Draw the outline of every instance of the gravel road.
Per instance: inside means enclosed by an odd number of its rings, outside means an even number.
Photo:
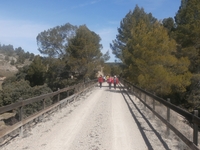
[[[145,124],[145,121],[142,122],[143,117],[138,113],[136,109],[131,106],[134,111],[133,112],[138,119],[136,120],[131,113],[127,104],[126,98],[121,92],[119,88],[116,90],[112,89],[108,89],[107,84],[108,83],[104,83],[102,88],[96,87],[86,95],[81,97],[74,103],[69,105],[62,109],[58,112],[53,114],[50,118],[46,118],[46,121],[35,126],[29,133],[25,134],[23,138],[22,137],[18,137],[14,139],[9,143],[1,148],[1,150],[136,150],[159,149],[159,150],[166,149],[171,149],[165,144],[160,143],[158,139],[155,135],[151,129],[148,130]],[[176,142],[170,142],[172,149],[179,149],[177,146],[177,140],[171,139]],[[141,131],[141,128],[145,128],[146,132],[147,132],[145,137]],[[147,138],[152,138],[149,142],[146,141],[146,136],[148,136]],[[142,127],[138,126],[138,121],[139,123]]]

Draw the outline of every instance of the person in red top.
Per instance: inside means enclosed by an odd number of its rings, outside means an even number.
[[[120,82],[119,81],[118,79],[115,75],[112,81],[112,82],[114,85],[114,89],[116,89],[116,85]]]
[[[109,85],[109,89],[111,89],[112,80],[113,80],[111,76],[109,76],[107,80],[107,82]]]
[[[102,75],[100,75],[100,77],[98,79],[99,85],[100,83],[100,89],[102,87],[103,79]]]

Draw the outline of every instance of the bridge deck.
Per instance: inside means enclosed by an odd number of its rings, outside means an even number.
[[[40,150],[38,149],[47,150],[129,150],[164,149],[168,149],[167,145],[156,141],[162,141],[157,137],[153,138],[155,135],[152,130],[140,123],[138,123],[138,118],[142,119],[142,116],[137,113],[133,114],[134,112],[131,113],[127,104],[127,98],[119,88],[115,89],[109,89],[107,83],[103,83],[103,88],[96,87],[91,91],[78,99],[74,103],[67,107],[62,109],[49,118],[44,118],[47,120],[43,123],[40,123],[36,126],[27,134],[23,138],[19,137],[15,139],[10,143],[2,148],[2,150]],[[144,130],[142,133],[142,128],[148,132],[150,132],[144,136]],[[153,140],[149,142],[147,136],[148,134]],[[175,144],[174,149],[178,149]],[[134,96],[131,97],[136,100]],[[137,111],[136,109],[133,111]]]

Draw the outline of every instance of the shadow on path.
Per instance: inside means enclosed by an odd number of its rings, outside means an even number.
[[[124,90],[124,87],[120,87],[120,91],[126,102],[130,112],[131,112],[132,116],[134,119],[138,127],[145,142],[149,150],[153,150],[153,148],[151,144],[144,131],[146,130],[141,126],[141,124],[138,120],[131,108],[128,102],[128,99],[126,98],[126,94],[133,105],[134,105],[137,110],[146,122],[148,125],[158,138],[159,139],[163,146],[166,150],[170,150],[170,149],[159,133],[157,132],[149,121],[143,114],[131,98],[127,91]]]

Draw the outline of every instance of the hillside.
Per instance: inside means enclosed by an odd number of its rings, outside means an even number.
[[[17,55],[9,56],[5,55],[7,54],[0,53],[0,88],[1,90],[1,85],[3,82],[3,81],[5,78],[13,76],[18,70],[17,68],[23,67],[24,65],[28,65],[31,63],[27,58],[24,63],[25,64],[17,64],[11,65],[11,61],[15,61],[13,62],[16,63],[18,58],[18,56]]]
[[[11,65],[11,60],[14,60],[16,63],[17,59],[17,58],[12,56],[10,57],[9,57],[5,55],[0,53],[0,77],[5,77],[3,76],[8,77],[12,75],[14,74],[12,73],[15,73],[19,70],[15,67],[17,66]],[[5,58],[8,57],[8,60]]]

